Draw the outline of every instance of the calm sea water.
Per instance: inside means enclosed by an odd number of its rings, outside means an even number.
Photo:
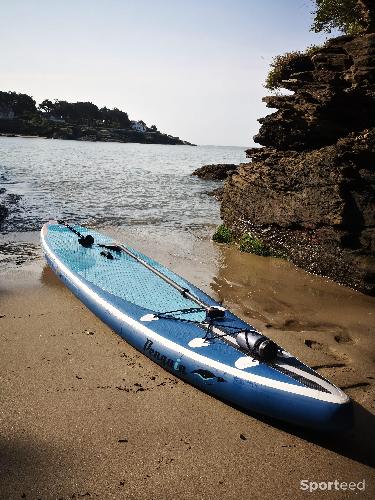
[[[120,227],[125,225],[188,229],[198,228],[219,223],[219,203],[205,193],[217,187],[220,183],[203,181],[190,175],[195,168],[212,163],[239,163],[245,160],[244,148],[237,147],[145,145],[139,144],[100,143],[23,138],[0,138],[0,189],[5,188],[8,195],[18,195],[13,197],[14,208],[2,232],[38,230],[43,222],[51,218],[60,218],[98,226]]]

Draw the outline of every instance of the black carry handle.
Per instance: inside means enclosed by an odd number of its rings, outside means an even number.
[[[71,231],[78,236],[78,241],[82,246],[86,248],[90,248],[92,247],[94,243],[94,239],[92,235],[88,234],[87,235],[83,235],[77,230],[66,222],[62,220],[57,220],[58,224],[64,225],[66,227]]]

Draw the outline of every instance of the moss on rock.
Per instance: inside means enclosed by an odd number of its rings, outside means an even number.
[[[231,243],[233,240],[233,235],[232,231],[223,224],[217,228],[217,229],[212,238],[214,242],[223,243]]]
[[[248,253],[252,253],[257,255],[266,256],[271,256],[271,250],[269,246],[260,239],[255,237],[252,233],[248,232],[243,235],[239,241],[240,251]]]

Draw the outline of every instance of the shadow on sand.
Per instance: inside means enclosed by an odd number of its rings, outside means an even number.
[[[29,438],[13,437],[8,440],[0,437],[0,488],[2,500],[20,498],[38,498],[37,490],[47,486],[48,492],[48,483],[57,471],[57,468],[65,466],[61,462],[61,454],[46,443],[42,442],[38,442]]]
[[[300,427],[258,414],[247,412],[236,406],[229,404],[232,407],[243,413],[264,423],[306,441],[367,466],[375,468],[375,451],[374,447],[375,437],[375,416],[358,403],[353,402],[354,418],[354,427],[350,430],[336,433],[313,430]]]

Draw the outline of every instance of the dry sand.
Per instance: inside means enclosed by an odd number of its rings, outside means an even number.
[[[130,347],[86,309],[55,277],[40,259],[18,268],[9,268],[0,275],[1,409],[0,476],[0,499],[54,499],[89,498],[110,499],[248,499],[331,498],[374,498],[374,399],[375,389],[374,352],[374,299],[301,271],[283,261],[241,254],[230,248],[213,246],[210,242],[187,236],[186,240],[164,244],[140,234],[127,235],[127,241],[135,241],[134,246],[154,256],[207,291],[220,297],[240,316],[251,321],[285,347],[347,391],[356,403],[356,426],[351,432],[338,436],[309,432],[270,420],[248,415],[201,392],[176,378]],[[301,479],[316,481],[366,481],[365,492],[334,491],[311,494],[300,490]]]

